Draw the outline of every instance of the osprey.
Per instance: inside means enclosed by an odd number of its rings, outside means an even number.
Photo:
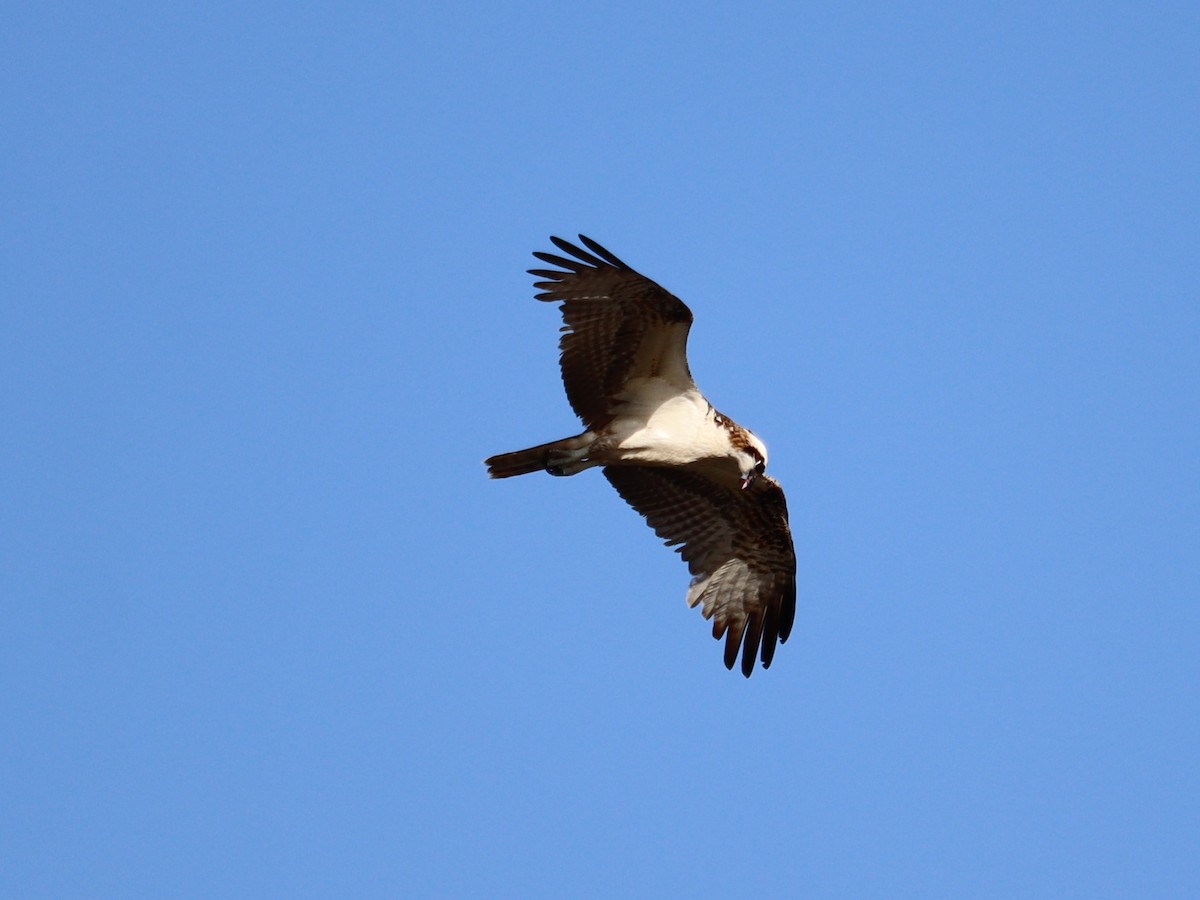
[[[575,436],[486,459],[491,478],[505,478],[540,471],[563,477],[600,465],[606,478],[668,545],[677,545],[693,576],[686,601],[712,620],[714,638],[725,637],[724,662],[731,669],[741,652],[741,670],[748,678],[759,656],[764,669],[770,666],[777,644],[787,640],[795,618],[796,562],[784,495],[779,483],[765,474],[767,448],[756,436],[716,410],[694,383],[686,360],[686,343],[693,315],[683,302],[587,237],[578,236],[586,250],[554,236],[551,241],[571,258],[535,251],[534,257],[559,269],[531,269],[540,301],[562,302],[561,372],[568,399],[587,430]]]

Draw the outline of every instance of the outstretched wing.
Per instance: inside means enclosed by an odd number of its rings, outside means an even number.
[[[604,468],[605,477],[668,545],[677,545],[693,576],[687,599],[692,608],[700,603],[704,617],[712,619],[714,638],[726,637],[724,663],[731,669],[741,650],[743,675],[751,676],[760,648],[763,668],[770,666],[777,644],[787,641],[794,621],[796,596],[796,561],[783,491],[776,480],[762,475],[745,491],[722,486],[688,468],[670,468],[613,466]]]
[[[539,301],[562,301],[563,329],[560,363],[565,390],[573,409],[589,429],[603,429],[611,419],[614,398],[631,378],[660,377],[682,391],[695,387],[686,360],[686,344],[693,314],[682,301],[634,270],[591,239],[579,236],[586,250],[557,237],[550,238],[557,247],[574,259],[536,251],[533,256],[562,270],[531,269],[529,273],[546,280],[535,282]]]

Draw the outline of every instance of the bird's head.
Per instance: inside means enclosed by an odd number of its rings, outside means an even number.
[[[751,433],[747,432],[748,443],[747,447],[739,452],[741,487],[742,491],[748,489],[758,477],[764,474],[767,462],[767,450],[765,444]]]

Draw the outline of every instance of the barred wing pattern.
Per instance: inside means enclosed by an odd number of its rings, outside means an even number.
[[[602,430],[611,420],[610,405],[630,378],[659,376],[677,385],[681,391],[695,387],[686,360],[686,342],[693,316],[686,305],[659,285],[635,271],[593,240],[579,235],[586,250],[557,237],[550,238],[557,247],[574,259],[537,251],[535,257],[560,269],[529,269],[536,276],[537,300],[560,302],[564,323],[560,344],[562,377],[570,405],[590,430]]]
[[[720,485],[686,468],[621,467],[605,467],[605,477],[668,545],[676,545],[694,577],[687,598],[689,606],[700,604],[705,619],[712,619],[714,638],[726,637],[724,663],[731,670],[741,651],[741,673],[749,678],[760,650],[763,668],[769,668],[777,645],[790,636],[796,609],[796,562],[783,490],[774,479],[762,475],[744,491]]]

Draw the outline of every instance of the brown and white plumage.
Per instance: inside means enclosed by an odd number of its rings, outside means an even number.
[[[668,545],[677,545],[694,578],[686,599],[690,607],[700,605],[705,618],[712,618],[714,638],[726,638],[724,662],[731,669],[741,649],[743,673],[750,676],[760,649],[763,668],[770,666],[777,643],[788,638],[795,618],[795,561],[783,490],[769,475],[758,478],[745,490],[731,490],[686,469],[612,466],[603,469],[607,479]]]
[[[558,248],[578,258],[574,260],[541,251],[532,254],[539,259],[567,270],[530,269],[530,274],[549,280],[535,282],[537,300],[560,302],[564,322],[560,363],[566,393],[574,411],[590,429],[603,428],[612,418],[612,398],[620,393],[629,378],[658,375],[682,389],[696,388],[686,362],[686,343],[693,317],[685,303],[635,271],[595,242],[581,235],[580,239],[595,255],[588,253],[560,238],[550,237]]]
[[[498,479],[542,470],[567,476],[600,465],[607,479],[669,545],[677,545],[693,576],[687,600],[713,622],[714,637],[725,638],[725,665],[731,669],[741,653],[743,674],[750,676],[758,657],[765,669],[771,664],[777,644],[788,639],[795,615],[795,558],[783,492],[777,481],[765,475],[766,448],[754,435],[715,410],[696,387],[686,361],[686,343],[693,316],[684,303],[581,234],[586,250],[554,236],[551,241],[572,258],[539,252],[533,255],[559,269],[533,269],[539,300],[561,302],[564,322],[560,363],[568,399],[587,429],[580,435],[487,459],[490,475]]]

